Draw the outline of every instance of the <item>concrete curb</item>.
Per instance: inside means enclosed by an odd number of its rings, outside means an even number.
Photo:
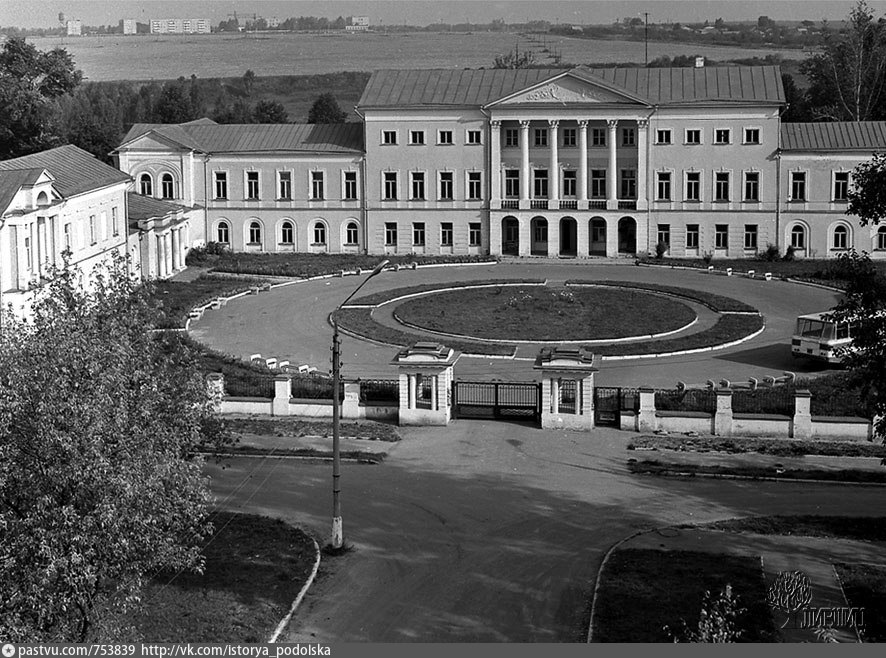
[[[330,456],[320,455],[299,455],[247,453],[239,452],[213,453],[202,452],[197,453],[208,457],[231,458],[248,458],[281,459],[303,461],[309,462],[314,461],[330,462],[334,459]],[[384,459],[379,459],[361,458],[341,456],[339,460],[346,462],[377,465],[383,463]]]
[[[787,478],[772,476],[753,476],[733,474],[704,473],[681,471],[676,469],[670,469],[654,473],[642,472],[631,472],[630,475],[637,475],[659,477],[668,477],[701,478],[727,480],[742,480],[805,484],[816,484],[848,486],[886,487],[886,482],[856,482],[841,480],[830,480]]]
[[[288,624],[301,603],[308,590],[315,580],[320,565],[321,555],[319,547],[315,539],[313,541],[315,555],[315,559],[312,571],[309,577],[298,594],[286,616],[282,619],[269,639],[267,643],[276,643],[279,637]]]

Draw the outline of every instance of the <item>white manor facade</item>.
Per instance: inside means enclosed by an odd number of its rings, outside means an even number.
[[[662,242],[669,257],[750,257],[774,244],[783,253],[791,246],[797,257],[834,257],[852,247],[886,258],[886,227],[861,228],[845,213],[852,168],[886,146],[885,122],[795,124],[781,123],[784,95],[778,67],[734,67],[577,69],[377,71],[372,76],[356,109],[363,122],[337,125],[218,125],[205,119],[182,125],[135,125],[115,153],[121,170],[133,178],[136,193],[193,208],[201,217],[206,240],[224,243],[237,251],[272,252],[403,254],[480,254],[577,258],[630,256],[652,252]]]

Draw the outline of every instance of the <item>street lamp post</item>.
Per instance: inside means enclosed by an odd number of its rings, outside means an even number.
[[[339,329],[334,315],[372,278],[382,272],[385,267],[389,264],[389,260],[384,260],[375,267],[369,275],[330,315],[330,319],[333,329],[332,362],[333,382],[333,403],[332,407],[333,419],[333,510],[331,544],[331,549],[340,549],[343,545],[343,532],[340,497],[340,406],[339,393],[341,376],[340,347]]]

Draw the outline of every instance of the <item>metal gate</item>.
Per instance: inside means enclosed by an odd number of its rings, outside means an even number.
[[[541,385],[536,382],[489,382],[455,381],[453,385],[453,413],[456,418],[482,418],[524,420],[540,422],[541,414]]]
[[[617,387],[594,387],[594,418],[596,426],[620,427],[622,411],[637,411],[639,407],[639,394],[638,389]]]

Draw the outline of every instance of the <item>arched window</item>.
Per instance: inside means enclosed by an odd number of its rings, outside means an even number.
[[[357,222],[349,222],[346,227],[346,236],[345,241],[347,245],[357,245],[359,242],[359,228]]]
[[[883,226],[878,229],[877,238],[877,249],[882,249],[886,250],[886,226]]]
[[[318,221],[314,223],[313,234],[313,243],[320,245],[326,245],[326,225],[322,222]]]
[[[230,244],[230,228],[229,224],[225,221],[220,221],[217,227],[217,242],[224,244]]]
[[[294,244],[294,228],[292,222],[284,221],[281,227],[281,244]]]
[[[48,195],[43,190],[38,194],[37,201],[37,205],[40,207],[48,206],[50,203]]]
[[[849,231],[847,227],[841,224],[835,227],[833,235],[833,249],[846,249],[848,246],[848,241]]]
[[[261,224],[257,221],[252,221],[249,225],[249,244],[260,244],[262,240],[261,235]]]
[[[161,195],[163,199],[170,199],[174,198],[174,183],[172,175],[166,172],[161,179]]]
[[[153,190],[152,179],[150,175],[145,173],[140,176],[139,181],[139,190],[141,195],[146,196],[153,196]]]
[[[804,226],[797,224],[791,228],[791,246],[795,249],[806,249],[806,232]]]

